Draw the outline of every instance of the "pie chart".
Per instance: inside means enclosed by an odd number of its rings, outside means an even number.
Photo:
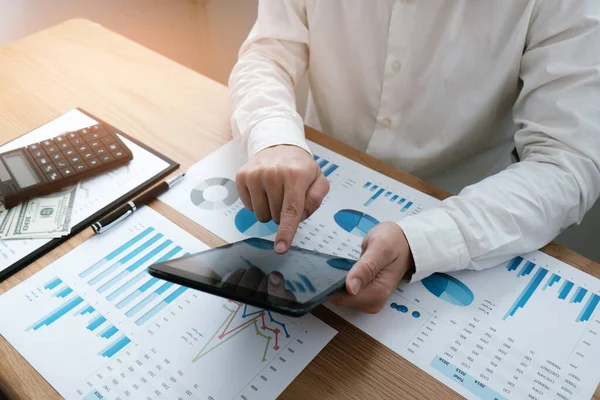
[[[453,305],[464,307],[468,306],[473,302],[474,298],[473,292],[463,283],[457,279],[449,275],[441,273],[436,273],[420,281],[430,293],[444,301]]]
[[[257,220],[255,214],[243,207],[237,214],[235,218],[235,225],[239,232],[250,237],[264,237],[273,235],[277,232],[278,226],[275,222],[271,221],[267,223],[262,223]]]
[[[341,270],[348,271],[350,270],[355,263],[354,261],[350,261],[346,259],[340,258],[335,258],[327,261],[327,263],[330,267]]]
[[[190,192],[190,198],[193,204],[202,209],[209,210],[216,210],[228,207],[234,204],[239,199],[237,192],[235,182],[227,178],[222,178],[214,177],[201,182]]]
[[[334,215],[334,219],[338,226],[339,226],[346,231],[356,236],[365,237],[369,230],[370,230],[380,222],[373,217],[359,211],[346,209],[338,212]]]

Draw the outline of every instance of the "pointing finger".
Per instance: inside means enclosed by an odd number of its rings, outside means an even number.
[[[304,207],[304,192],[297,187],[290,185],[285,188],[283,203],[280,218],[280,222],[275,241],[275,251],[282,254],[288,250],[292,242],[301,220]]]

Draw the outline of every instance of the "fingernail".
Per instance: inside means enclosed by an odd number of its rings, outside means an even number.
[[[270,283],[275,286],[278,286],[281,282],[281,277],[277,274],[270,274],[269,277]]]
[[[278,253],[284,253],[286,250],[286,246],[285,242],[281,241],[278,241],[275,246],[274,250]]]
[[[350,282],[349,288],[352,295],[356,295],[360,292],[361,286],[362,284],[360,279],[358,278],[352,278]]]

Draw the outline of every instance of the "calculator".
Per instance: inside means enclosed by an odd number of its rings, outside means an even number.
[[[101,123],[77,131],[73,131],[14,150],[0,154],[0,199],[8,209],[32,197],[42,196],[56,192],[79,181],[99,174],[119,166],[126,164],[133,159],[133,154],[118,136],[116,129],[106,124]]]

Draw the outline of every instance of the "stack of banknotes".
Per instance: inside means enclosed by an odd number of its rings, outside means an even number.
[[[54,238],[67,235],[71,232],[72,222],[72,217],[77,190],[80,188],[78,184],[55,193],[46,196],[30,199],[8,210],[5,209],[3,205],[0,205],[0,239],[4,240],[17,239]]]

